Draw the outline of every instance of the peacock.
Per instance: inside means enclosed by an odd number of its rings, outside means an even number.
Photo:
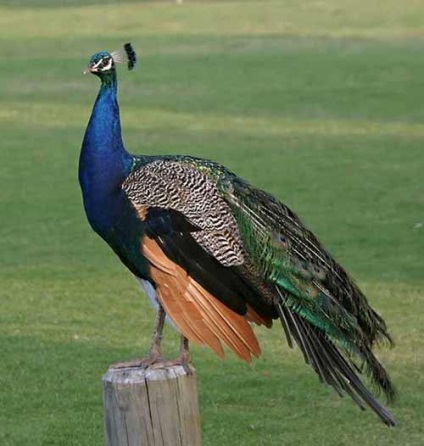
[[[149,355],[141,360],[123,363],[119,366],[160,366],[166,363],[161,354],[162,329],[167,318],[181,334],[180,352],[174,362],[185,365],[189,362],[189,341],[209,347],[220,357],[224,357],[223,344],[240,359],[249,363],[253,357],[260,357],[261,349],[251,325],[263,325],[270,328],[276,319],[280,322],[289,346],[298,345],[305,360],[317,374],[321,382],[333,387],[339,395],[348,394],[362,410],[368,405],[388,426],[395,426],[394,416],[376,399],[382,391],[390,403],[396,395],[388,374],[373,352],[373,347],[380,342],[394,344],[383,319],[369,304],[364,295],[349,275],[333,258],[316,237],[287,206],[266,192],[259,190],[218,163],[194,157],[169,155],[159,156],[133,155],[126,151],[122,140],[119,108],[117,98],[117,64],[125,62],[131,71],[136,63],[136,53],[129,42],[120,50],[112,52],[102,51],[92,55],[86,71],[99,77],[101,84],[83,140],[79,164],[79,179],[87,219],[93,230],[107,243],[136,278],[151,302],[157,309],[157,318]],[[373,392],[360,380],[361,373],[368,376]]]

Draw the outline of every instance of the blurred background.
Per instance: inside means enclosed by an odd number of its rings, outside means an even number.
[[[0,211],[0,445],[99,445],[104,441],[100,378],[111,363],[142,356],[148,349],[155,315],[133,279],[106,245],[92,232],[85,220],[77,177],[78,152],[99,84],[95,77],[81,75],[91,55],[100,50],[114,50],[131,40],[139,55],[138,69],[130,73],[123,68],[119,72],[121,118],[125,145],[130,152],[149,154],[181,153],[215,159],[259,187],[272,192],[297,212],[342,264],[351,271],[375,308],[384,316],[396,341],[395,349],[381,349],[378,354],[391,373],[400,397],[391,408],[400,426],[389,430],[369,411],[361,413],[348,398],[342,399],[319,383],[314,373],[304,365],[299,351],[287,348],[280,328],[257,330],[264,355],[250,366],[239,363],[230,353],[224,363],[208,351],[193,346],[193,358],[198,375],[204,445],[422,445],[424,432],[424,319],[423,315],[424,283],[424,104],[424,3],[420,0],[331,0],[185,1],[181,4],[159,1],[2,0],[0,7]],[[168,355],[173,355],[179,343],[176,335],[168,330],[165,343]]]

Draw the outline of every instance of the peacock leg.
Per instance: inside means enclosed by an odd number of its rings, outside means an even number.
[[[110,368],[133,368],[137,367],[146,368],[157,364],[161,364],[163,361],[160,348],[162,339],[164,325],[166,314],[162,306],[159,304],[156,320],[155,328],[153,334],[152,341],[148,356],[142,359],[123,362],[120,362],[112,365]]]
[[[180,354],[179,358],[181,359],[181,363],[183,366],[190,363],[189,344],[189,342],[187,338],[183,335],[181,335],[180,346]]]
[[[180,344],[179,355],[175,359],[171,360],[166,360],[154,363],[151,367],[155,368],[170,367],[178,365],[182,366],[187,375],[190,375],[194,372],[190,366],[189,341],[182,333],[180,339]]]
[[[190,367],[190,361],[189,344],[189,340],[183,335],[181,335],[180,348],[180,354],[179,358],[184,369],[187,374],[190,375],[192,374],[192,370]]]
[[[163,334],[164,322],[165,322],[166,314],[162,306],[159,304],[156,321],[155,328],[153,335],[149,354],[149,358],[154,359],[151,363],[152,364],[162,359],[161,354],[160,348]]]

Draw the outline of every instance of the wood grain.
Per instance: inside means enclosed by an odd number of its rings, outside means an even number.
[[[195,370],[190,366],[192,374],[187,374],[182,366],[171,366],[157,369],[151,368],[144,369],[138,368],[116,369],[109,369],[102,379],[103,389],[105,442],[106,446],[200,446],[201,442],[198,401]]]

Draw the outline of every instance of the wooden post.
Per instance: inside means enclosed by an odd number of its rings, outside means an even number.
[[[150,368],[137,368],[109,369],[102,378],[103,388],[105,442],[106,446],[200,446],[200,420],[198,404],[195,369],[190,365],[192,373],[188,375],[182,366],[171,366],[158,369]]]

